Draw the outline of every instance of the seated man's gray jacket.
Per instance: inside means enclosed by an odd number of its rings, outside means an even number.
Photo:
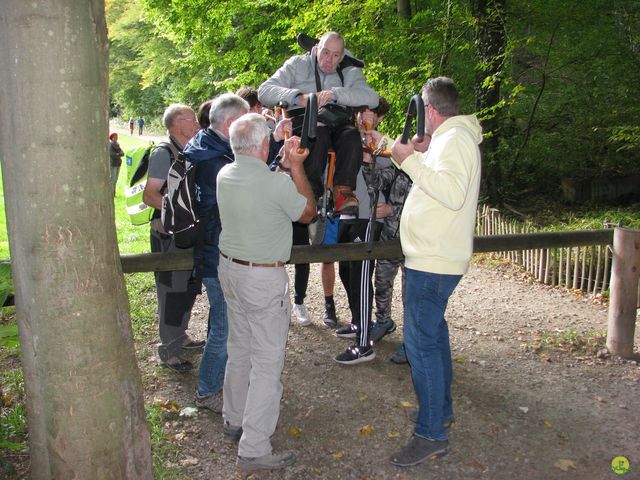
[[[379,98],[376,92],[368,86],[361,69],[353,66],[346,67],[342,70],[344,86],[337,72],[326,74],[316,66],[316,56],[312,53],[290,57],[284,65],[259,87],[258,94],[259,101],[264,105],[270,107],[277,105],[281,101],[287,102],[290,107],[294,107],[294,100],[297,95],[317,92],[317,88],[314,67],[318,70],[322,90],[329,90],[333,92],[336,103],[352,107],[367,106],[371,109],[378,107]]]

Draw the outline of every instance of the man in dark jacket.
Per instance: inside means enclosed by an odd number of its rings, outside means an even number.
[[[195,404],[220,414],[222,409],[222,388],[227,358],[227,342],[228,330],[226,306],[218,278],[219,251],[218,246],[221,229],[216,187],[216,180],[221,168],[235,160],[229,141],[229,129],[232,122],[249,111],[249,104],[238,95],[227,93],[217,97],[212,101],[209,113],[210,126],[199,131],[188,143],[183,152],[188,159],[196,165],[196,211],[203,224],[203,245],[195,248],[194,259],[195,267],[201,269],[202,280],[206,289],[210,306],[209,315],[209,332],[200,365],[198,383],[195,395]],[[272,138],[272,144],[284,138],[283,128],[290,125],[289,121],[278,127]],[[271,152],[277,151],[275,145]]]

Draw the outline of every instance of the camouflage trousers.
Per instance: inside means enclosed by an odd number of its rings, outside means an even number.
[[[402,269],[402,299],[404,305],[405,293],[405,283],[404,264],[402,259],[385,259],[376,261],[374,284],[375,288],[376,322],[391,320],[391,311],[393,292],[394,281],[399,268]]]

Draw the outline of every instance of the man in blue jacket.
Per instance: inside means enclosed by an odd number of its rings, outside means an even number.
[[[195,394],[195,404],[199,407],[207,408],[218,414],[222,412],[222,389],[227,359],[227,342],[228,330],[226,306],[218,278],[219,251],[218,246],[221,228],[216,189],[216,180],[221,168],[235,160],[229,141],[229,129],[232,122],[250,110],[249,104],[239,96],[231,93],[226,93],[217,97],[212,101],[209,113],[210,126],[201,130],[188,142],[183,152],[196,167],[196,211],[203,224],[203,243],[195,248],[194,261],[202,276],[202,282],[206,289],[210,306],[208,322],[209,330],[199,369],[199,379]],[[276,151],[276,144],[284,138],[283,128],[290,128],[290,120],[280,125],[273,134],[271,154]]]

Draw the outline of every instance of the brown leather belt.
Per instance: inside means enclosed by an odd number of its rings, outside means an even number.
[[[246,266],[253,267],[282,267],[286,264],[284,262],[266,263],[256,263],[235,258],[230,257],[221,252],[220,253],[221,256],[235,263]]]

